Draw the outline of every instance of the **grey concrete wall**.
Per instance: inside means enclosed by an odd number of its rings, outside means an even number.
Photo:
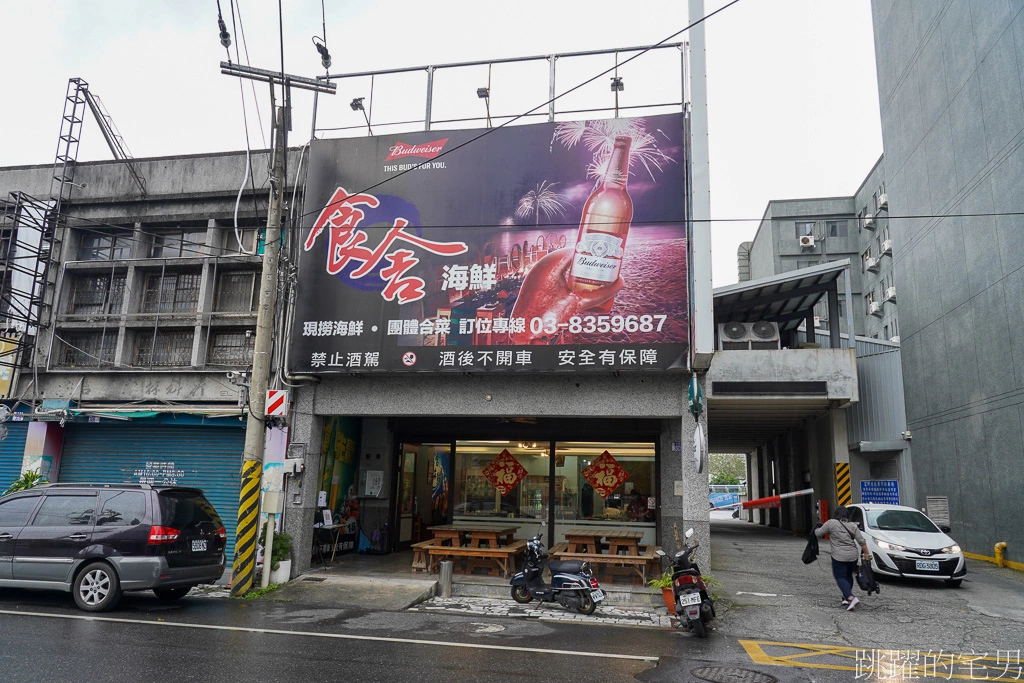
[[[750,278],[755,280],[777,274],[776,265],[776,258],[774,253],[775,237],[771,217],[772,206],[770,202],[765,214],[751,243],[749,255],[749,270]]]
[[[1019,494],[1024,461],[1021,412],[1024,408],[1024,245],[1024,203],[1020,189],[1024,184],[1024,50],[1024,16],[1017,1],[906,3],[877,0],[872,1],[879,94],[896,283],[898,290],[908,425],[913,435],[917,507],[923,507],[927,495],[949,495],[954,537],[967,551],[992,556],[994,541],[1007,541],[1010,560],[1024,562],[1024,528],[1019,523]],[[900,215],[938,216],[934,218],[899,220]]]
[[[779,382],[796,381],[827,381],[828,399],[838,401],[858,401],[858,390],[855,349],[801,349],[796,350],[769,350],[723,351],[717,352],[708,374],[709,381],[775,381]],[[708,398],[714,397],[713,384],[709,387]],[[758,399],[767,398],[759,395]]]
[[[344,376],[331,377],[309,390],[314,394],[313,411],[322,415],[404,416],[454,415],[459,416],[501,416],[524,415],[552,417],[677,417],[682,415],[685,390],[689,379],[688,374],[623,374],[617,377],[610,374],[559,373],[541,374],[420,374]]]
[[[80,401],[108,401],[112,402],[149,401],[156,399],[183,402],[229,402],[233,404],[237,401],[238,389],[227,380],[224,372],[201,372],[182,370],[178,371],[126,372],[60,372],[40,373],[38,387],[41,398],[68,398]],[[23,373],[21,384],[25,385],[32,380],[31,373]],[[25,392],[32,394],[32,387],[26,387]]]

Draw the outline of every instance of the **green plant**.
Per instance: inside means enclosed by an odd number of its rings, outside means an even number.
[[[238,599],[252,600],[260,598],[269,593],[279,588],[281,584],[270,584],[265,588],[260,588],[254,589],[241,596],[232,596],[233,598]]]
[[[716,588],[721,588],[722,584],[718,580],[714,579],[712,575],[708,574],[709,575],[702,575],[702,578],[713,600],[717,601],[719,599],[719,595],[713,590]]]
[[[280,562],[289,559],[292,549],[293,542],[292,538],[289,534],[282,532],[278,532],[273,535],[272,546],[270,554],[270,566],[271,570],[276,571],[280,568]],[[260,545],[262,551],[266,554],[265,545],[265,531],[260,536],[261,540]]]
[[[33,471],[26,471],[8,487],[4,493],[5,495],[19,491],[27,490],[39,485],[46,484],[50,484],[49,480],[44,478],[39,472]]]
[[[712,477],[710,481],[711,485],[735,485],[739,484],[739,479],[734,475],[729,473],[721,472]]]
[[[672,574],[669,572],[665,572],[658,578],[648,581],[648,586],[652,589],[652,593],[660,593],[662,589],[672,587]]]

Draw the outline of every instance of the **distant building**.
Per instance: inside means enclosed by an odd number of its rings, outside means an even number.
[[[841,287],[839,306],[839,330],[847,334],[847,306],[851,305],[856,335],[887,341],[899,341],[895,288],[882,159],[878,160],[858,190],[848,197],[770,200],[753,241],[742,243],[738,252],[738,269],[740,281],[763,278],[825,263],[848,259],[859,266],[851,270],[852,304],[847,302]],[[820,331],[830,329],[831,323],[825,301],[816,308],[816,323]]]

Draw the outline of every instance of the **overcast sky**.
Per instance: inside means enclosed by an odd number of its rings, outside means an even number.
[[[714,286],[736,282],[736,246],[751,237],[769,199],[852,195],[882,152],[869,0],[742,0],[706,22],[708,75],[712,219]],[[238,79],[221,75],[218,64],[227,57],[217,38],[217,0],[0,0],[4,37],[0,42],[0,61],[8,78],[0,106],[0,166],[52,163],[68,78],[83,77],[105,104],[135,157],[245,149],[246,141]],[[396,67],[645,45],[657,42],[689,24],[684,0],[463,2],[326,0],[326,30],[335,73],[351,73]],[[666,49],[623,67],[622,106],[679,100],[679,53]],[[320,1],[283,0],[285,71],[310,77],[324,73],[310,36],[323,34]],[[538,62],[514,67],[495,66],[491,74],[492,114],[518,114],[547,100],[547,65]],[[237,0],[252,66],[280,69],[277,0]],[[423,117],[423,75],[374,79],[374,122],[401,121]],[[487,67],[437,76],[433,118],[449,119],[483,115],[474,89],[487,83]],[[371,95],[369,79],[343,82],[337,96],[320,98],[318,127],[344,127],[362,122],[347,106],[352,97]],[[262,148],[269,137],[268,87],[244,85],[251,145]],[[558,61],[558,93],[614,65],[612,56]],[[612,105],[607,76],[558,103],[561,110]],[[310,137],[312,94],[300,91],[295,94],[291,145],[304,144]],[[78,160],[111,158],[97,126],[87,119]],[[235,46],[242,47],[241,31],[232,27],[231,0],[220,3]],[[708,14],[726,0],[705,0]],[[324,132],[319,136],[363,134],[358,131]],[[254,104],[262,110],[262,135]],[[404,129],[377,127],[381,133]],[[751,219],[747,224],[722,220]]]

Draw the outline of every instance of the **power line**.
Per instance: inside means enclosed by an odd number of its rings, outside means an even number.
[[[616,59],[616,64],[609,68],[515,117],[493,128],[489,128],[480,134],[468,140],[438,154],[433,160],[446,156],[493,133],[538,110],[616,70],[620,67],[669,42],[694,27],[704,22],[711,17],[737,4],[740,0],[734,0],[652,45],[646,47],[630,57],[620,62]],[[359,191],[356,195],[365,193],[406,174],[421,168],[431,161],[424,161],[394,175],[384,179]],[[335,201],[334,205],[342,204],[354,194]],[[322,209],[300,215],[299,220],[314,213],[319,213]]]
[[[237,8],[239,33],[241,37],[246,59],[245,62],[247,66],[251,66],[244,30],[244,25],[242,21],[240,6],[237,6],[237,0],[231,0],[233,7]],[[267,148],[266,137],[264,131],[264,126],[258,104],[254,82],[250,82],[254,100],[257,103],[256,108],[257,115],[260,127],[261,137],[264,148]]]
[[[410,225],[410,227],[426,229],[494,229],[503,228],[508,230],[550,228],[578,228],[579,221],[544,222],[532,224],[481,223],[477,222],[467,224],[441,223]],[[921,214],[888,216],[887,220],[921,220],[951,218],[1002,217],[1024,216],[1024,211],[1016,212],[990,212],[947,214]],[[647,220],[635,222],[639,225],[670,225],[690,222],[695,223],[759,223],[764,221],[764,217],[750,218],[729,217],[700,219],[680,218]],[[109,223],[70,214],[68,218],[85,221],[100,228],[106,228],[120,230],[133,230],[130,226]],[[205,228],[195,228],[195,230],[203,229],[230,230],[233,226],[209,226]],[[291,226],[296,230],[311,230],[313,226]],[[161,237],[160,233],[152,233],[141,230],[142,235]],[[298,217],[307,216],[320,212],[324,209],[318,209]],[[74,229],[89,230],[81,226],[69,226]],[[849,216],[845,220],[857,220],[856,216]],[[791,220],[774,218],[770,221]],[[221,247],[221,251],[231,251]],[[102,232],[96,229],[91,232]],[[826,220],[834,220],[831,216]],[[841,216],[836,220],[844,220]],[[244,226],[250,228],[260,226]],[[184,230],[189,228],[178,228]]]
[[[251,158],[251,148],[243,83],[240,78],[239,83],[246,143],[246,155],[247,175],[249,176],[253,194],[254,211],[259,221],[259,209],[256,195],[255,181]],[[237,31],[235,28],[235,0],[231,0],[232,25],[233,29]],[[235,44],[236,61],[241,61],[238,48],[237,40]],[[258,116],[259,114],[258,102],[256,106]],[[262,137],[262,122],[260,119],[261,132]],[[255,92],[253,88],[253,96],[255,101]],[[236,201],[236,217],[237,215],[237,199]],[[240,199],[241,187],[238,194]],[[239,23],[241,21],[239,9]],[[244,188],[244,180],[242,185]]]

